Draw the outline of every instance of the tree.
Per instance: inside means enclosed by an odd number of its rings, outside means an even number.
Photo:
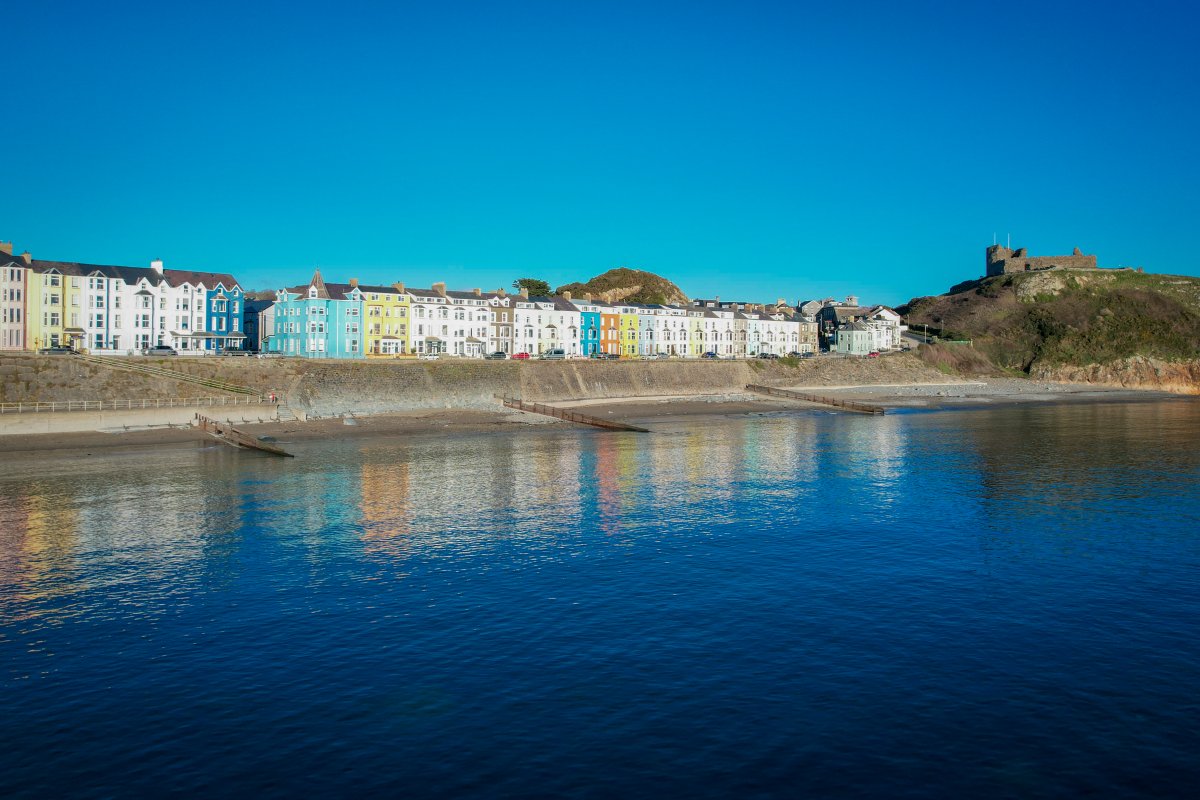
[[[515,290],[527,289],[529,296],[550,296],[552,292],[551,286],[543,280],[530,278],[522,278],[515,281],[512,285]]]

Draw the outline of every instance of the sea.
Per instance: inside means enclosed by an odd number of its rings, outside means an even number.
[[[154,450],[52,453],[0,461],[0,796],[7,798],[168,796],[339,797],[1191,797],[1200,786],[1200,401],[1170,401],[1011,406],[862,416],[814,411],[652,420],[647,434],[558,427],[282,443],[298,457],[282,459],[207,443]]]

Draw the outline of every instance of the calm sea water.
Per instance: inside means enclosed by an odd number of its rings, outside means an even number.
[[[862,417],[817,413],[658,423],[652,435],[538,429],[532,434],[433,436],[292,445],[299,458],[281,460],[209,446],[148,453],[32,458],[0,465],[0,796],[15,797],[191,794],[301,796],[385,793],[397,796],[941,796],[1186,795],[1200,784],[1200,403],[1182,402],[1049,406]]]

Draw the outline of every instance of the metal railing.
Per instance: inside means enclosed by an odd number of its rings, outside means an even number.
[[[247,397],[224,397],[108,400],[80,400],[33,402],[0,403],[0,414],[120,410],[151,409],[159,408],[229,406],[269,404],[274,405],[282,403],[283,399],[277,396],[272,400],[270,396]]]

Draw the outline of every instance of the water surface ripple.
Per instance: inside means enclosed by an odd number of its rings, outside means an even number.
[[[205,445],[157,452],[23,458],[0,466],[0,790],[5,797],[189,794],[491,796],[956,796],[990,797],[1186,795],[1200,785],[1200,642],[1200,403],[1182,402],[1022,407],[867,418],[820,413],[658,423],[650,436],[539,428],[533,432],[296,443],[297,460],[277,460]]]

